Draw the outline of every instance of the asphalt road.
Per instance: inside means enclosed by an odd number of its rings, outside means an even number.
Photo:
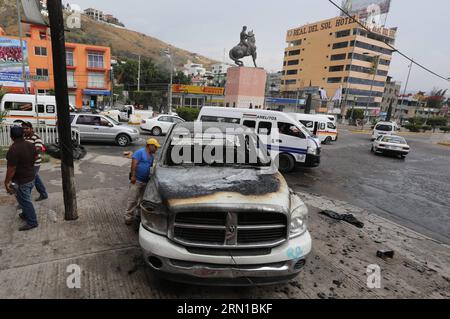
[[[450,148],[434,144],[426,136],[405,136],[411,147],[411,154],[404,160],[398,158],[375,155],[370,152],[371,144],[370,135],[353,133],[341,130],[339,140],[332,145],[323,145],[322,150],[322,162],[320,167],[312,169],[300,169],[296,172],[286,176],[288,183],[294,190],[309,192],[348,202],[356,206],[363,208],[444,243],[450,244]]]
[[[398,158],[375,155],[370,152],[370,135],[341,130],[339,140],[331,145],[323,145],[321,166],[314,168],[301,168],[296,171],[285,176],[289,184],[294,190],[312,193],[347,202],[398,223],[446,244],[450,244],[450,148],[434,144],[427,137],[419,135],[405,137],[412,148],[410,154],[404,161]],[[88,151],[106,155],[117,155],[128,150],[133,151],[141,147],[150,135],[142,135],[142,140],[126,148],[122,148],[110,145],[94,144],[86,144]],[[165,137],[159,137],[160,144],[164,142]]]

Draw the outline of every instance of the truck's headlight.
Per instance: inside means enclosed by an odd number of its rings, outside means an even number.
[[[144,228],[152,232],[162,235],[167,235],[168,216],[166,212],[159,209],[159,207],[153,208],[151,203],[144,201],[141,205],[141,222]]]
[[[308,147],[307,150],[307,154],[316,155],[317,155],[317,148],[315,147]]]
[[[299,206],[293,210],[291,214],[290,233],[290,237],[291,239],[299,236],[306,232],[308,224],[308,211],[307,207],[303,204],[304,205]]]

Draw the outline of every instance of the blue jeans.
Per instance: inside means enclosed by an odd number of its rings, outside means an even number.
[[[20,185],[19,185],[18,189],[16,193],[16,199],[23,211],[24,216],[28,225],[37,227],[38,223],[35,210],[33,205],[31,196],[34,185],[34,180],[32,182]]]
[[[42,196],[40,197],[48,198],[48,193],[47,195],[46,189],[43,183],[38,174],[40,169],[40,166],[35,166],[35,183],[36,189],[39,193]]]

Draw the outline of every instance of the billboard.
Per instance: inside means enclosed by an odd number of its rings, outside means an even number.
[[[22,60],[25,61],[25,73],[29,75],[28,53],[26,42],[27,41],[23,41],[23,49],[20,45],[20,40],[0,37],[0,86],[11,87],[23,87],[22,70]]]
[[[386,22],[387,16],[390,10],[391,0],[343,0],[342,7],[347,13],[353,16],[358,15],[360,19],[368,24],[372,24],[378,26],[384,26]],[[341,16],[346,16],[342,11]]]
[[[185,85],[176,84],[172,86],[172,92],[175,93],[198,94],[207,95],[224,95],[224,88],[216,87],[205,87],[201,86]]]

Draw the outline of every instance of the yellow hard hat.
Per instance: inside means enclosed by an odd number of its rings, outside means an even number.
[[[151,139],[148,139],[146,144],[149,145],[153,145],[158,148],[162,147],[161,146],[157,140],[153,138],[149,138]]]

